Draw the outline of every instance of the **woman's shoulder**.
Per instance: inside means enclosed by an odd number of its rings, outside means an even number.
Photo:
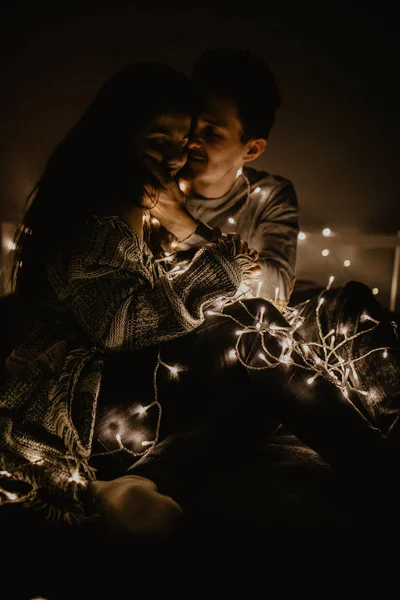
[[[109,236],[118,237],[130,237],[134,243],[140,243],[140,239],[130,226],[118,216],[108,215],[106,216],[94,214],[86,219],[85,226],[85,231],[88,236],[111,237]]]
[[[126,222],[115,216],[105,216],[93,215],[87,218],[83,229],[82,244],[86,246],[90,245],[94,250],[102,248],[106,245],[110,245],[113,247],[120,244],[128,244],[133,247],[143,250],[143,242]]]
[[[76,246],[73,252],[75,260],[105,263],[113,263],[122,260],[136,260],[144,256],[151,256],[150,250],[146,244],[134,231],[126,222],[115,216],[111,216],[93,215],[86,220],[81,241]]]

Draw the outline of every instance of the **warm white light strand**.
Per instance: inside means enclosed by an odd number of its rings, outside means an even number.
[[[366,314],[362,315],[360,322],[371,322],[371,327],[350,334],[346,325],[338,323],[336,328],[324,333],[321,322],[320,310],[324,300],[324,292],[329,289],[333,281],[331,277],[325,290],[320,294],[315,311],[319,342],[306,342],[296,334],[304,319],[299,314],[299,309],[279,304],[279,288],[275,289],[275,299],[270,301],[280,312],[287,321],[287,325],[282,325],[264,320],[265,305],[261,306],[258,314],[253,315],[243,300],[253,297],[247,285],[242,287],[234,298],[220,298],[217,302],[213,302],[205,313],[210,315],[232,320],[237,327],[237,337],[235,348],[229,350],[229,359],[236,358],[246,369],[259,371],[284,366],[293,365],[310,373],[305,382],[311,386],[318,377],[323,377],[331,381],[348,399],[351,391],[364,397],[373,397],[374,390],[366,391],[357,387],[358,379],[354,364],[375,353],[381,351],[386,358],[390,347],[374,348],[360,356],[345,360],[338,353],[345,347],[351,348],[354,340],[369,333],[379,325],[379,321]],[[157,420],[152,438],[140,442],[145,449],[139,452],[131,449],[124,441],[120,432],[115,435],[118,447],[99,454],[112,454],[116,452],[125,452],[136,457],[144,456],[158,443],[162,414],[162,408],[158,396],[157,374],[160,366],[166,368],[172,377],[176,378],[179,372],[187,368],[182,365],[170,365],[162,360],[159,349],[153,376],[154,401],[135,410],[139,417],[153,407],[157,407]],[[259,337],[260,351],[258,355],[260,365],[248,365],[239,354],[242,336],[255,333]],[[88,483],[76,457],[71,457],[72,462],[70,475],[66,479],[84,488]],[[223,310],[234,303],[239,303],[253,324],[248,326]],[[25,501],[27,495],[8,491],[0,486],[0,503]],[[275,355],[268,349],[266,341],[272,338],[277,341],[280,351]],[[44,460],[38,455],[27,457],[31,464],[39,465]],[[19,479],[18,473],[13,474],[3,470],[0,476],[15,480]],[[182,266],[177,265],[177,269],[169,272],[168,276],[173,278],[178,272],[182,272]],[[311,300],[307,300],[298,306],[306,305]],[[295,360],[292,356],[297,356],[299,360]],[[138,418],[138,433],[140,427]],[[66,477],[60,473],[60,478]]]

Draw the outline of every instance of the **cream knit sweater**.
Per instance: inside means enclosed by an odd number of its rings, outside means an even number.
[[[91,506],[87,501],[87,485],[97,477],[89,462],[104,359],[105,354],[157,345],[163,342],[192,331],[202,323],[206,305],[220,297],[231,297],[235,295],[251,263],[244,257],[233,257],[231,247],[223,241],[206,245],[197,252],[185,271],[173,277],[156,262],[149,248],[125,223],[113,217],[93,217],[88,221],[84,236],[68,255],[54,257],[47,266],[47,275],[50,286],[42,302],[42,317],[33,319],[21,313],[15,347],[7,362],[10,378],[0,391],[0,490],[0,500],[22,502],[29,506],[45,508],[50,518],[70,521],[93,517]]]

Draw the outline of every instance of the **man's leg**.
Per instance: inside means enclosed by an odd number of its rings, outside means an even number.
[[[326,359],[325,349],[321,346],[329,346],[334,335],[334,352],[327,351],[331,364],[337,363],[340,358],[343,362],[343,370],[349,369],[348,376],[353,387],[359,391],[353,398],[356,404],[370,420],[386,433],[394,432],[399,426],[400,404],[400,343],[397,330],[397,326],[389,312],[383,308],[372,293],[369,287],[357,282],[350,282],[342,287],[329,290],[296,307],[305,321],[299,331],[306,341],[319,344],[315,347],[322,361]],[[322,345],[323,336],[327,337]]]
[[[309,370],[303,368],[302,358],[294,352],[291,357],[296,364],[277,363],[274,367],[266,368],[260,353],[267,349],[273,356],[280,356],[280,338],[265,334],[263,349],[256,326],[263,312],[263,324],[288,325],[279,311],[269,303],[255,299],[227,308],[225,317],[213,316],[205,326],[194,333],[163,346],[162,357],[166,364],[182,367],[179,379],[171,378],[166,368],[159,376],[159,397],[168,399],[163,410],[167,421],[178,435],[160,444],[133,466],[130,472],[142,474],[160,483],[161,489],[179,499],[181,491],[193,474],[192,465],[210,465],[216,457],[226,459],[223,449],[230,448],[232,455],[236,445],[238,453],[251,452],[258,435],[267,437],[280,420],[301,440],[315,450],[329,463],[348,473],[375,471],[386,455],[386,439],[341,392],[330,380],[318,377],[311,386],[307,382],[310,376]],[[240,361],[233,354],[238,338],[238,330],[253,326],[253,332],[243,336],[238,347]],[[242,434],[244,421],[250,425],[246,428],[251,432],[249,447]],[[188,433],[178,434],[186,429],[187,433],[195,422],[205,427]]]

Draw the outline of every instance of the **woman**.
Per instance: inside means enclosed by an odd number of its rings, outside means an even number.
[[[95,478],[95,471],[89,464],[98,391],[106,358],[116,353],[134,349],[181,335],[197,326],[202,321],[201,308],[204,301],[224,293],[234,294],[245,271],[253,266],[247,246],[235,238],[210,246],[185,274],[177,277],[172,283],[163,276],[162,263],[154,263],[154,256],[162,259],[166,246],[175,235],[179,240],[193,232],[199,225],[180,205],[178,226],[168,221],[170,232],[158,227],[155,236],[148,211],[156,204],[159,182],[147,166],[151,159],[165,169],[165,178],[175,174],[185,161],[185,147],[195,107],[195,98],[188,78],[165,64],[137,63],[121,69],[105,84],[83,116],[56,148],[32,194],[33,198],[17,232],[13,277],[20,308],[16,345],[7,362],[9,378],[2,392],[1,434],[2,466],[11,477],[29,483],[31,488],[23,500],[48,506],[50,513],[68,520],[87,513],[86,484]],[[133,476],[129,479],[137,488],[135,503],[144,498],[147,507],[163,508],[168,517],[154,522],[151,508],[141,509],[139,528],[144,524],[146,532],[161,529],[181,510],[175,502],[156,493],[153,482]],[[198,283],[199,297],[188,309],[181,299],[193,278],[191,271],[213,276],[212,284],[203,290]],[[126,308],[137,321],[133,328],[123,320]],[[167,321],[159,325],[160,332],[153,331],[161,313]],[[5,498],[15,499],[14,493],[4,489]],[[89,296],[84,290],[88,282],[91,288]],[[65,494],[57,505],[60,490]],[[96,298],[97,310],[90,305]],[[134,306],[128,307],[134,297]]]
[[[0,434],[0,465],[10,484],[3,497],[46,508],[50,516],[68,521],[83,520],[102,514],[113,532],[163,536],[174,529],[185,501],[184,482],[191,464],[209,459],[235,436],[243,419],[243,398],[247,395],[265,436],[283,422],[335,467],[370,467],[385,451],[385,438],[343,395],[342,390],[323,375],[310,386],[305,383],[314,367],[301,352],[301,341],[294,328],[272,304],[258,299],[239,301],[243,284],[257,273],[256,254],[237,235],[225,236],[195,220],[172,194],[177,185],[173,177],[185,161],[185,149],[196,104],[188,78],[166,65],[138,63],[120,69],[102,88],[86,112],[52,154],[33,193],[31,202],[17,232],[13,277],[19,301],[18,327],[15,347],[7,361],[8,379],[1,391]],[[196,231],[209,241],[188,264],[170,266],[172,247]],[[16,479],[29,485],[26,492],[11,490]]]

